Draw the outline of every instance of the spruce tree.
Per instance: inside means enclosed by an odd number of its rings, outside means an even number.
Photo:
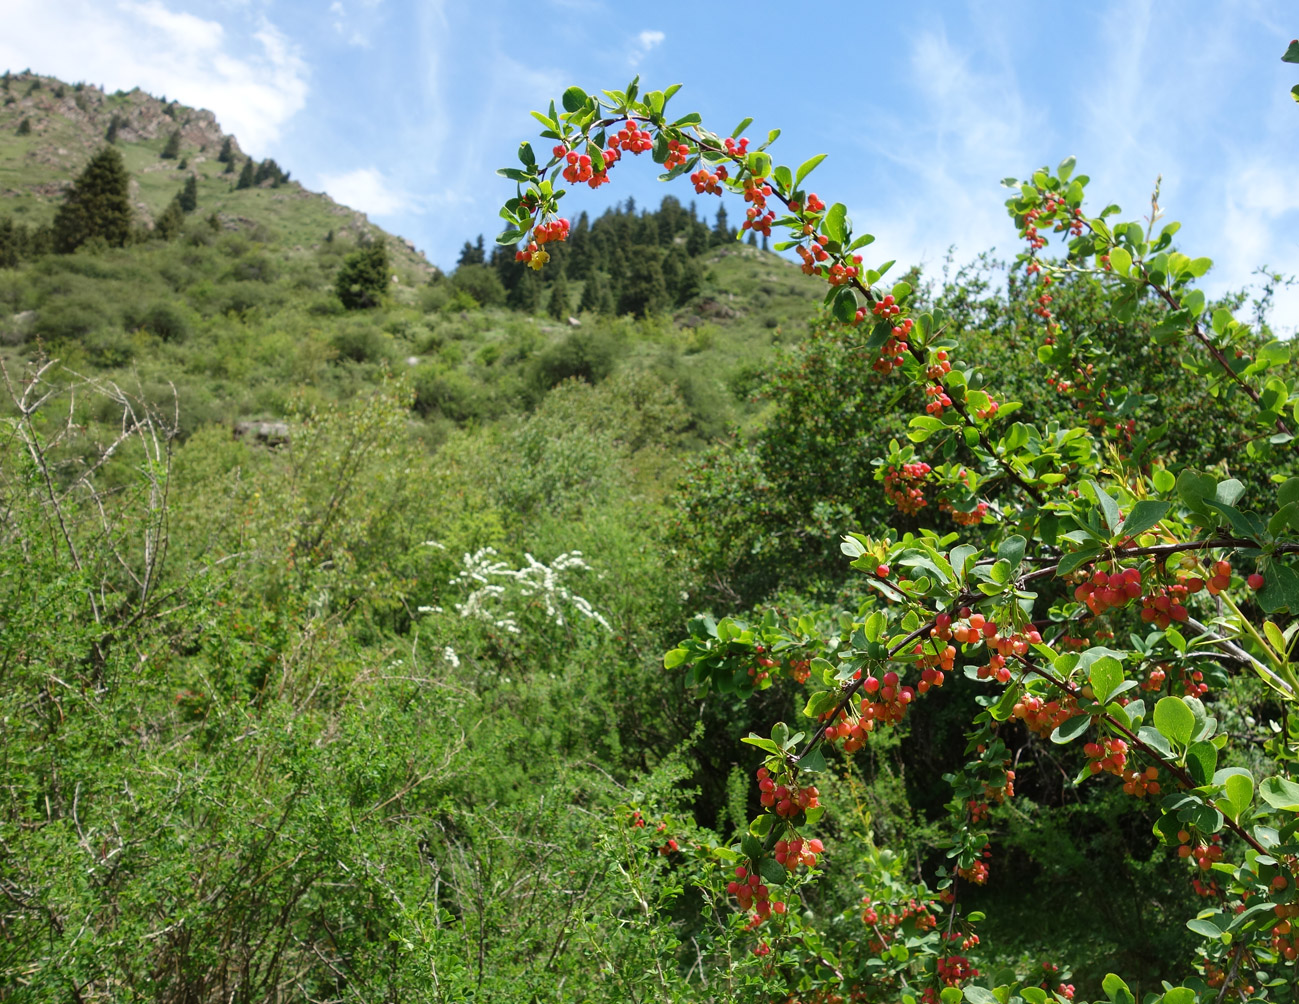
[[[643,317],[662,311],[668,306],[668,295],[658,248],[646,246],[634,247],[631,257],[635,264],[624,278],[618,293],[617,311],[619,315],[628,314]]]
[[[105,135],[106,142],[110,144],[115,144],[119,129],[122,122],[121,117],[115,113],[112,117],[108,128]]]
[[[235,187],[236,190],[245,189],[252,187],[254,183],[254,173],[253,160],[250,158],[245,161]]]
[[[218,161],[229,165],[233,163],[234,157],[232,141],[231,137],[225,137],[221,150],[217,158]]]
[[[15,224],[11,217],[0,218],[0,269],[17,267],[26,249],[26,238],[25,227],[21,224]]]
[[[389,284],[389,265],[386,245],[380,239],[364,245],[345,258],[336,277],[335,290],[344,307],[350,310],[371,308],[380,304]]]
[[[153,236],[163,240],[171,240],[180,234],[184,224],[184,211],[181,205],[179,192],[169,203],[164,211],[155,222]]]
[[[95,155],[67,193],[54,221],[54,247],[58,252],[69,253],[93,237],[103,238],[110,246],[122,247],[131,235],[131,209],[129,197],[129,177],[121,154],[115,147],[107,146]]]
[[[198,206],[197,188],[197,180],[194,175],[190,175],[177,198],[181,209],[186,213],[193,212]]]
[[[181,147],[181,137],[180,130],[178,129],[171,133],[160,155],[161,159],[178,159]]]
[[[716,218],[716,222],[712,233],[711,242],[714,247],[724,245],[734,240],[734,235],[729,226],[725,206],[719,206]]]
[[[557,273],[551,285],[551,293],[547,313],[553,320],[564,321],[569,317],[569,297],[567,280],[562,270]]]
[[[31,125],[29,117],[24,117],[20,123],[16,131],[16,135],[21,136],[25,136],[31,134]]]

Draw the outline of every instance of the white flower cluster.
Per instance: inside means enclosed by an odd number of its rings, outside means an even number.
[[[472,554],[464,554],[464,568],[449,583],[454,586],[470,586],[477,583],[464,602],[454,605],[462,617],[482,619],[505,631],[516,634],[520,633],[514,610],[500,611],[508,603],[507,594],[513,593],[522,598],[537,598],[544,607],[547,616],[560,626],[565,624],[565,607],[611,630],[609,623],[586,599],[574,593],[561,582],[565,573],[576,570],[591,570],[579,551],[562,553],[548,565],[538,561],[530,554],[525,554],[527,566],[514,570],[506,561],[498,560],[495,548],[485,547]]]

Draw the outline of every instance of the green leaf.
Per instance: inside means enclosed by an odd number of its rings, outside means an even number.
[[[1164,516],[1170,507],[1170,503],[1161,501],[1149,500],[1142,500],[1135,503],[1127,518],[1123,520],[1120,530],[1126,535],[1135,536],[1156,525]],[[1168,476],[1171,483],[1172,478]]]
[[[509,246],[514,246],[525,235],[526,231],[517,229],[508,229],[498,234],[495,241],[496,245]]]
[[[1226,795],[1236,809],[1233,819],[1238,819],[1239,817],[1252,801],[1254,793],[1254,780],[1248,773],[1230,774],[1225,780],[1225,787]]]
[[[771,740],[752,733],[748,736],[741,739],[741,741],[758,747],[774,754],[780,754],[781,750],[779,746]]]
[[[1215,499],[1220,505],[1232,506],[1245,494],[1245,486],[1238,480],[1231,478],[1217,484],[1215,490]]]
[[[1197,741],[1188,748],[1186,756],[1186,763],[1188,770],[1198,785],[1206,785],[1210,783],[1216,769],[1218,750],[1212,743],[1204,741]]]
[[[945,987],[940,994],[940,1001],[944,1004],[961,1004],[963,997],[962,990],[958,987]]]
[[[965,1000],[972,1004],[1001,1004],[993,993],[985,988],[973,985],[968,985],[963,989]]]
[[[1066,721],[1055,729],[1051,735],[1051,740],[1058,744],[1068,743],[1087,731],[1091,724],[1091,718],[1086,715],[1076,715]]]
[[[1265,779],[1259,786],[1260,797],[1275,809],[1292,812],[1299,812],[1299,785],[1281,776],[1276,776]]]
[[[1065,576],[1077,569],[1093,561],[1104,551],[1100,547],[1087,547],[1064,556],[1057,565],[1056,574],[1059,578]]]
[[[1177,987],[1166,991],[1162,998],[1161,1004],[1195,1004],[1196,994],[1194,990],[1184,987]]]
[[[1195,717],[1192,711],[1182,699],[1170,696],[1160,699],[1155,706],[1153,720],[1155,728],[1172,743],[1180,747],[1186,747],[1190,742],[1195,724]]]
[[[1089,680],[1093,689],[1093,696],[1098,702],[1105,703],[1123,680],[1123,673],[1121,664],[1116,659],[1107,656],[1099,659],[1091,666],[1089,673]]]
[[[1072,155],[1063,159],[1058,166],[1057,171],[1057,175],[1063,183],[1068,181],[1076,165],[1076,158]]]
[[[810,158],[799,167],[796,173],[794,181],[794,189],[799,188],[804,180],[825,158],[827,154],[819,154]]]
[[[1115,974],[1111,973],[1105,976],[1102,982],[1102,988],[1114,1004],[1133,1004],[1134,999],[1126,983]]]
[[[688,649],[678,647],[667,652],[664,657],[664,665],[665,669],[673,669],[685,662],[689,657],[690,653]]]
[[[1299,63],[1299,40],[1292,40],[1289,44],[1286,51],[1281,58],[1283,62],[1292,63]]]
[[[1013,566],[1018,566],[1022,559],[1026,549],[1027,541],[1022,535],[1015,534],[1008,537],[999,544],[996,553],[997,558],[1008,562]]]
[[[789,878],[789,872],[781,865],[772,858],[763,856],[758,867],[759,873],[768,885],[782,885]]]
[[[829,690],[815,692],[809,697],[803,712],[806,717],[816,718],[835,707],[840,699],[839,691]]]
[[[562,98],[562,103],[564,108],[567,112],[572,113],[579,111],[586,104],[588,96],[582,88],[576,86],[572,86],[564,91]]]
[[[1194,918],[1187,921],[1186,926],[1192,931],[1206,938],[1213,939],[1220,939],[1224,930],[1207,918]]]
[[[1156,468],[1152,473],[1151,478],[1156,490],[1162,494],[1166,494],[1174,489],[1176,482],[1174,477],[1170,472],[1163,468]]]
[[[1021,996],[1027,1004],[1046,1004],[1047,1000],[1047,994],[1041,987],[1028,986],[1021,988],[1019,992]]]
[[[752,117],[746,117],[739,123],[731,134],[731,139],[739,138],[742,133],[751,125],[753,120]]]
[[[822,748],[819,744],[798,760],[798,766],[801,772],[814,773],[825,772],[827,765]]]
[[[1125,277],[1130,274],[1132,263],[1132,257],[1130,252],[1122,246],[1114,246],[1109,251],[1110,265],[1115,273]]]
[[[776,167],[773,172],[773,177],[779,191],[787,193],[792,189],[792,175],[788,167],[781,165]]]
[[[833,241],[841,243],[846,242],[848,233],[846,215],[846,206],[841,203],[834,203],[826,212],[823,223],[823,232]]]
[[[1112,497],[1094,481],[1088,481],[1103,516],[1105,524],[1111,535],[1117,534],[1120,522],[1118,505]]]

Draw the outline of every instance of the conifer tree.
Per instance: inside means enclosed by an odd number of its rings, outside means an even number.
[[[389,264],[386,246],[382,240],[373,240],[346,257],[336,277],[335,290],[344,307],[350,310],[374,308],[381,302],[389,284]]]
[[[26,236],[25,227],[21,224],[17,224],[8,216],[0,218],[0,269],[17,267],[26,249]]]
[[[19,136],[25,136],[31,134],[31,125],[29,117],[24,117],[17,128],[16,133]]]
[[[163,240],[171,240],[180,234],[184,224],[184,211],[181,205],[181,196],[179,192],[169,203],[164,211],[155,222],[153,236]]]
[[[541,295],[541,284],[535,272],[525,267],[517,283],[507,296],[507,305],[526,313],[535,313],[540,305]]]
[[[220,153],[218,155],[217,160],[228,165],[233,164],[234,158],[232,139],[229,137],[225,137]]]
[[[58,252],[69,253],[93,237],[103,238],[111,247],[125,245],[131,233],[131,210],[129,196],[129,177],[122,157],[115,147],[107,146],[94,156],[68,192],[54,222],[54,247]]]
[[[658,248],[644,246],[633,247],[631,258],[636,264],[623,279],[618,296],[617,313],[645,317],[663,310],[668,306],[668,294]]]
[[[184,186],[178,196],[179,205],[183,212],[188,213],[192,212],[197,208],[198,200],[197,178],[191,174],[187,179]]]
[[[235,187],[236,190],[245,189],[252,187],[254,183],[254,173],[253,160],[250,158],[245,161]]]
[[[561,269],[557,274],[551,285],[551,293],[547,311],[549,316],[555,320],[560,321],[566,320],[569,315],[569,301],[568,284],[564,273]]]
[[[115,144],[119,129],[122,122],[121,117],[115,113],[112,117],[108,128],[105,135],[106,142],[110,144]]]
[[[714,247],[727,244],[734,239],[734,235],[729,226],[725,206],[719,206],[712,234],[711,243]]]
[[[177,159],[180,153],[181,145],[181,137],[180,130],[178,129],[171,133],[160,155],[161,159]]]

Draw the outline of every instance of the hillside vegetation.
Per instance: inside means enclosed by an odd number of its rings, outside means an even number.
[[[796,687],[702,697],[662,661],[694,615],[771,606],[771,618],[826,618],[827,604],[862,598],[837,542],[847,530],[894,535],[912,527],[887,504],[869,461],[879,440],[902,436],[916,404],[873,371],[857,340],[823,323],[818,281],[670,196],[649,213],[628,204],[579,220],[542,277],[473,238],[446,274],[351,211],[302,188],[278,166],[252,165],[206,111],[24,74],[5,77],[0,106],[0,355],[5,379],[0,454],[0,999],[44,1002],[786,1000],[783,984],[753,954],[743,920],[680,868],[680,847],[738,839],[757,803],[739,738],[805,705]],[[1154,853],[1145,808],[1102,786],[1072,787],[1040,748],[1026,745],[1021,777],[1034,809],[994,808],[1012,860],[978,896],[1012,920],[986,934],[997,967],[1025,972],[1067,955],[1085,992],[1119,959],[1149,987],[1185,966],[1194,939],[1160,919],[1195,911],[1191,891],[1109,912],[1091,874],[1172,880],[1177,865]],[[973,695],[955,686],[852,762],[837,762],[822,786],[840,809],[823,820],[845,849],[823,867],[896,885],[934,872],[949,808],[932,766],[960,756]],[[1151,447],[1167,464],[1226,469],[1253,491],[1297,465],[1233,455],[1240,427],[1228,406],[1181,380],[1171,352],[1152,341],[1153,304],[1120,324],[1104,291],[1084,276],[1057,288],[1057,315],[1112,351],[1113,370],[1088,375],[1094,387],[1127,385],[1137,419],[1174,400],[1168,432]],[[1079,403],[1040,375],[1028,298],[1000,264],[986,259],[955,274],[909,277],[1036,423],[1071,417]],[[119,152],[130,181],[132,231],[118,248],[93,238],[62,254],[50,243],[68,190],[106,143]],[[803,905],[846,941],[862,937],[861,906],[850,882],[827,882]],[[1047,900],[1061,917],[1054,928],[1010,922]],[[1225,713],[1242,723],[1258,695],[1244,690]],[[169,210],[194,177],[196,206]],[[380,285],[366,287],[365,264],[381,261]],[[345,307],[353,285],[377,305]],[[1119,429],[1097,440],[1128,449]],[[1261,313],[1252,345],[1270,337]]]

